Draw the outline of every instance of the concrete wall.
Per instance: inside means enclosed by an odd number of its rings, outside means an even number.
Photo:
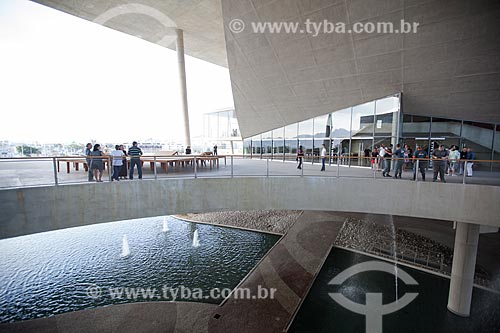
[[[500,226],[500,187],[491,186],[430,183],[414,183],[386,180],[307,177],[299,178],[279,177],[263,178],[253,177],[228,179],[174,179],[112,183],[71,185],[52,187],[42,187],[4,190],[0,191],[0,238],[5,238],[46,231],[112,221],[180,213],[237,210],[275,209],[337,211],[398,215],[456,221],[495,226]]]
[[[499,122],[500,86],[500,68],[498,60],[500,53],[499,1],[439,0],[347,0],[343,1],[321,0],[255,0],[247,1],[221,0],[228,60],[236,111],[242,136],[246,138],[269,130],[399,92],[403,92],[405,113],[421,115],[430,115],[488,122]],[[251,28],[252,23],[278,22],[296,22],[304,30],[307,19],[318,24],[322,22],[345,23],[348,31],[356,22],[367,23],[392,22],[397,28],[401,20],[411,23],[419,23],[417,33],[404,34],[362,33],[327,33],[320,31],[318,35],[303,33],[255,33]],[[242,20],[246,26],[243,32],[230,31],[230,22],[235,19]]]

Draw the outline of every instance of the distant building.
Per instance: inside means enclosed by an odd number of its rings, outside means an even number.
[[[200,143],[203,147],[203,151],[211,150],[216,143],[219,153],[228,154],[242,154],[243,150],[243,143],[235,113],[233,108],[227,108],[204,114],[203,119],[203,136]]]

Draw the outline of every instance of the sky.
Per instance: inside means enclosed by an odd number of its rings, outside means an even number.
[[[95,141],[105,143],[153,140],[164,142],[175,141],[182,142],[184,136],[176,52],[143,40],[26,0],[0,0],[0,107],[1,113],[0,140],[46,143],[63,143]],[[234,106],[228,69],[186,55],[186,70],[191,137],[201,136],[203,126],[203,113]]]

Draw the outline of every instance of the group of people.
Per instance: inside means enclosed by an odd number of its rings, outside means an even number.
[[[460,152],[457,146],[452,146],[447,150],[442,144],[432,152],[431,157],[420,145],[415,152],[406,144],[397,144],[395,151],[392,143],[388,146],[381,144],[380,147],[375,147],[371,153],[371,164],[373,170],[382,171],[383,177],[393,177],[390,173],[392,160],[395,159],[394,174],[394,178],[398,179],[402,179],[403,168],[408,169],[413,169],[413,180],[416,179],[417,172],[420,172],[423,181],[425,181],[425,174],[428,164],[429,158],[433,162],[433,182],[437,181],[438,176],[442,182],[446,182],[445,175],[456,176],[457,171],[461,176],[465,171],[467,176],[471,177],[473,173],[473,164],[476,157],[474,151],[469,147],[464,147]],[[299,146],[296,159],[298,163],[297,169],[302,169],[302,162],[304,155],[303,146]],[[322,163],[321,171],[325,171],[325,163],[327,155],[327,150],[323,143],[320,152]],[[370,151],[365,150],[365,157],[370,157]]]
[[[115,149],[108,154],[102,151],[102,148],[100,144],[95,144],[87,143],[85,154],[88,167],[88,181],[102,182],[102,178],[104,167],[104,160],[107,156],[111,156],[111,161],[113,168],[112,181],[118,181],[121,179],[133,179],[135,167],[137,166],[138,174],[138,178],[142,180],[142,165],[140,158],[143,154],[136,141],[134,141],[127,154],[124,145],[115,145]],[[130,157],[130,169],[127,171],[127,156]]]
[[[372,154],[372,168],[379,170],[383,170],[383,177],[390,177],[391,161],[394,157],[396,159],[394,168],[395,178],[401,178],[403,169],[403,165],[413,164],[413,180],[415,180],[417,172],[420,172],[423,181],[425,181],[425,172],[427,168],[429,159],[433,162],[433,182],[437,181],[438,176],[442,182],[446,182],[445,175],[455,176],[458,171],[460,176],[467,171],[467,176],[471,177],[473,173],[473,166],[475,158],[475,154],[470,147],[464,147],[460,153],[457,146],[452,146],[447,150],[442,144],[432,152],[431,156],[419,145],[413,155],[407,144],[402,147],[399,143],[396,146],[395,152],[391,143],[387,148],[383,143],[380,147],[376,147]],[[464,171],[465,161],[467,161],[467,166]]]

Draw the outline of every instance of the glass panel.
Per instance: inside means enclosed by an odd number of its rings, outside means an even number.
[[[262,136],[262,154],[271,155],[272,153],[272,131],[268,131],[270,132],[263,133]]]
[[[297,138],[298,134],[298,125],[296,122],[295,124],[289,125],[285,127],[285,158],[288,159],[295,159],[295,155],[297,154],[298,140]]]
[[[315,162],[320,162],[320,156],[323,143],[328,153],[330,149],[330,137],[332,125],[332,118],[331,114],[326,114],[328,115],[321,116],[314,118],[314,142],[313,155],[315,159]]]
[[[252,140],[250,139],[245,139],[243,142],[243,154],[245,155],[249,155],[249,157],[252,153]]]
[[[229,111],[230,129],[230,136],[233,137],[238,137],[240,136],[238,123],[234,111]]]
[[[351,161],[351,165],[364,166],[370,166],[370,159],[371,153],[373,149],[373,142],[372,138],[356,138],[352,138],[351,148],[352,152],[351,156],[352,160]]]
[[[397,117],[399,109],[399,97],[395,96],[391,96],[376,101],[376,105],[375,130],[375,136],[397,136],[397,131],[398,121]]]
[[[348,108],[332,113],[333,124],[332,128],[333,128],[331,135],[332,139],[332,156],[337,157],[335,156],[348,157],[349,155],[349,148],[351,125],[351,108]],[[341,164],[348,164],[348,159],[342,158],[341,160]],[[336,164],[336,159],[334,161]]]
[[[217,127],[219,128],[218,133],[218,137],[222,138],[229,137],[230,129],[229,130],[230,125],[229,116],[229,112],[219,112],[218,115],[219,126]]]
[[[427,138],[429,137],[430,123],[430,117],[408,115],[404,115],[403,120],[403,131],[402,135],[405,137]]]
[[[357,106],[353,107],[352,116],[352,135],[353,139],[355,138],[364,137],[371,138],[373,135],[374,118],[375,106],[375,102],[370,102]]]
[[[284,128],[282,127],[283,128],[276,129],[272,131],[273,141],[273,158],[276,159],[283,159],[284,153]]]
[[[308,119],[310,120],[303,121],[299,123],[298,131],[299,145],[303,145],[303,150],[306,157],[311,157],[313,152],[313,119]]]
[[[218,124],[219,126],[218,119],[218,114],[216,113],[209,113],[211,114],[206,114],[204,119],[205,121],[205,125],[204,125],[206,132],[205,131],[205,136],[209,138],[216,138],[218,133]]]
[[[333,124],[332,128],[333,128],[331,135],[332,138],[349,139],[350,135],[351,127],[351,108],[348,108],[332,113],[332,120]]]
[[[257,135],[257,136],[252,137],[252,154],[254,155],[258,155],[262,154],[261,137],[261,135]]]

